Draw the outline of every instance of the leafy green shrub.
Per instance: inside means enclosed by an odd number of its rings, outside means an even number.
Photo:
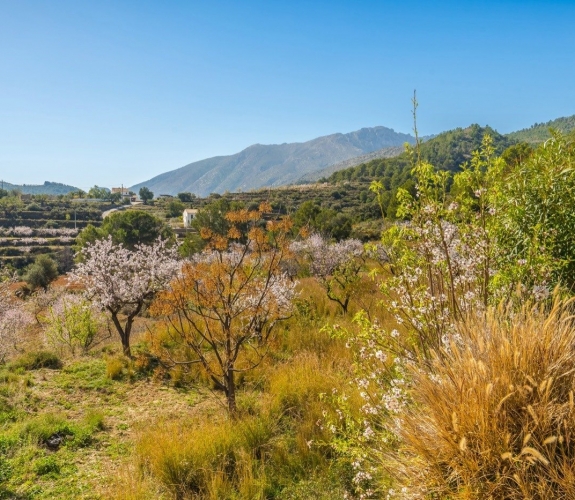
[[[49,413],[39,415],[25,422],[20,431],[20,437],[31,439],[33,442],[50,447],[57,447],[61,445],[65,445],[73,448],[82,448],[90,445],[93,441],[93,434],[99,430],[104,429],[104,420],[102,415],[97,412],[89,412],[85,417],[82,422],[78,423],[71,421],[61,414]],[[56,437],[57,443],[51,446],[51,441]]]
[[[55,369],[59,369],[63,366],[61,361],[55,353],[48,351],[34,351],[32,352],[27,352],[11,363],[11,367],[16,369],[21,368],[27,370],[34,370],[44,368]]]
[[[91,303],[73,294],[68,294],[58,298],[54,305],[50,307],[47,322],[47,327],[45,333],[51,346],[59,351],[68,350],[73,356],[79,348],[83,354],[87,354],[89,350],[111,336],[110,332],[106,330],[106,319],[104,315],[93,307]]]
[[[99,430],[103,430],[105,427],[103,414],[101,412],[92,410],[88,412],[84,418],[84,425],[93,430],[94,431]]]
[[[53,455],[48,455],[50,456],[42,457],[34,463],[34,471],[37,475],[41,476],[50,475],[55,476],[60,473],[60,466]]]
[[[69,420],[64,415],[51,413],[46,413],[35,417],[27,421],[23,426],[20,433],[21,437],[27,437],[41,444],[46,444],[49,439],[56,435],[64,437],[73,436],[74,432],[73,426]]]
[[[0,455],[0,485],[4,482],[8,481],[12,475],[12,468],[9,462],[4,456]],[[1,491],[1,485],[0,487],[0,493]]]
[[[58,267],[56,262],[52,258],[47,255],[41,254],[35,260],[33,264],[29,266],[24,278],[28,285],[34,290],[38,288],[42,288],[46,289],[48,285],[58,277]]]

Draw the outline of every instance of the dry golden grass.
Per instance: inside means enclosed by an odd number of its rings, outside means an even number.
[[[519,313],[512,314],[504,310],[492,311],[484,318],[468,321],[461,326],[462,343],[434,355],[429,370],[414,369],[412,391],[414,405],[400,418],[399,435],[403,443],[399,452],[382,456],[386,469],[402,484],[413,490],[419,490],[421,497],[475,499],[575,499],[575,330],[572,305],[557,302],[551,311],[526,307]]]

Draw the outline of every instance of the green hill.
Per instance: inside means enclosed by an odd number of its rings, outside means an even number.
[[[515,142],[488,127],[484,127],[474,124],[464,129],[460,128],[440,134],[421,145],[421,155],[424,160],[441,169],[452,171],[457,171],[461,165],[470,159],[472,152],[480,148],[482,138],[487,132],[492,136],[496,153],[500,154],[508,147]],[[332,183],[344,181],[370,181],[376,179],[382,180],[387,189],[395,189],[411,177],[410,171],[412,165],[408,153],[403,153],[397,157],[380,159],[335,172],[326,181]]]
[[[558,130],[564,133],[567,133],[575,130],[575,115],[567,117],[563,117],[544,123],[536,123],[528,128],[507,134],[507,137],[517,142],[524,142],[532,144],[536,144],[546,141],[550,136],[549,128]]]
[[[45,181],[44,184],[38,185],[29,185],[25,184],[21,185],[17,185],[2,181],[1,187],[6,190],[17,190],[24,194],[40,194],[53,195],[66,194],[75,191],[79,191],[79,188],[60,183]]]

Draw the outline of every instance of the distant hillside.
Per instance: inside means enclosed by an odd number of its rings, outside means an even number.
[[[18,190],[24,194],[38,194],[55,195],[66,194],[70,192],[80,190],[78,188],[60,183],[46,181],[41,185],[16,185],[6,182],[2,182],[1,186],[6,190]]]
[[[328,177],[335,172],[377,159],[389,158],[398,156],[404,152],[404,146],[391,146],[363,155],[351,158],[337,163],[320,170],[306,174],[299,179],[297,183],[307,183],[314,182],[320,179]]]
[[[567,117],[563,117],[544,123],[537,123],[528,128],[507,134],[507,137],[518,142],[526,142],[532,144],[542,143],[550,137],[549,129],[551,128],[556,129],[564,133],[567,133],[575,130],[575,115]]]
[[[134,185],[130,189],[137,192],[141,187],[146,186],[156,194],[175,194],[188,191],[203,197],[213,192],[237,191],[269,186],[278,186],[296,182],[303,176],[342,161],[392,146],[401,146],[406,142],[413,143],[414,139],[411,135],[399,133],[385,127],[372,127],[346,134],[339,133],[317,138],[306,142],[275,145],[253,145],[234,155],[215,157],[195,162],[175,170],[161,174],[147,181]]]
[[[375,160],[379,159],[396,157],[405,152],[405,143],[404,145],[388,147],[363,155],[348,159],[325,168],[321,170],[304,175],[298,180],[298,184],[304,184],[312,182],[315,182],[328,177],[335,172],[349,168]],[[429,135],[421,138],[422,142],[432,139],[436,135]]]
[[[443,170],[455,171],[465,162],[471,158],[472,152],[480,148],[482,139],[485,133],[489,133],[493,139],[496,153],[501,154],[504,150],[515,142],[507,137],[500,134],[489,127],[484,127],[474,124],[464,129],[460,128],[442,133],[431,139],[421,144],[421,153],[422,159]],[[396,157],[374,160],[357,166],[335,172],[328,178],[328,182],[337,182],[345,180],[362,180],[383,179],[385,185],[392,189],[400,185],[410,178],[411,163],[407,154],[403,153]]]

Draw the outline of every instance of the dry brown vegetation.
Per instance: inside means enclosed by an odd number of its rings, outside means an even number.
[[[428,370],[413,369],[412,407],[400,417],[398,431],[403,443],[399,453],[388,454],[381,457],[388,471],[411,489],[420,489],[420,495],[441,498],[544,499],[575,498],[575,444],[573,432],[575,424],[575,329],[572,304],[557,301],[551,311],[527,305],[518,313],[500,309],[491,311],[484,317],[470,319],[458,326],[463,340],[433,354]]]

